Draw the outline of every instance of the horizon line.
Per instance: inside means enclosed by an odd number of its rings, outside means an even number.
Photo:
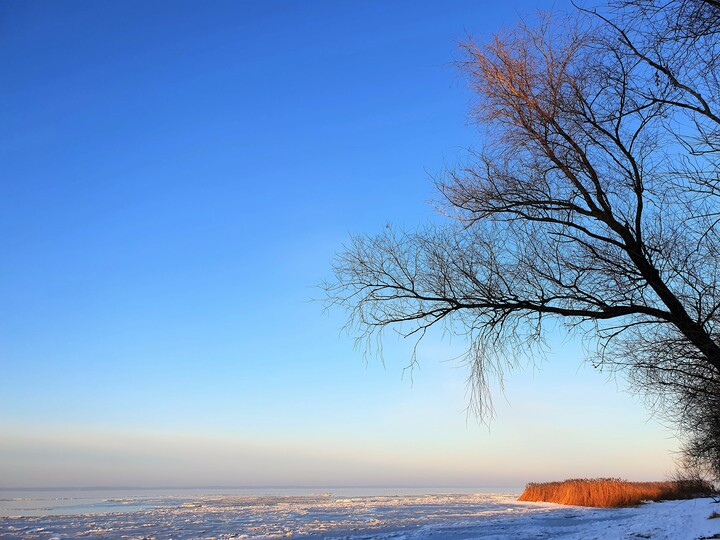
[[[249,486],[227,485],[181,485],[169,486],[165,485],[155,486],[115,486],[109,485],[87,486],[12,486],[5,487],[0,486],[0,491],[80,491],[103,490],[160,490],[183,489],[234,489],[238,490],[279,489],[407,489],[443,489],[447,488],[462,489],[497,487],[516,487],[520,484],[511,483],[490,483],[482,485],[475,484],[469,485],[451,485],[439,484],[417,485],[404,484],[350,485],[253,485]]]

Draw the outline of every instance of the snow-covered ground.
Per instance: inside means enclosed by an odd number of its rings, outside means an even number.
[[[67,514],[53,515],[59,505],[50,500],[7,498],[0,501],[0,508],[6,515],[16,510],[20,514],[9,517],[0,517],[0,539],[68,539],[72,538],[133,539],[254,539],[297,538],[312,540],[376,540],[563,539],[572,540],[649,538],[674,540],[720,538],[720,519],[707,519],[720,505],[709,499],[652,503],[629,509],[592,509],[540,503],[520,503],[512,495],[456,494],[344,497],[326,494],[303,496],[262,496],[206,495],[194,497],[156,497],[142,496],[99,501],[94,507],[75,507],[66,504]]]

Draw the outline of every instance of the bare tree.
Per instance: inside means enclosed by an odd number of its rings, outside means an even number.
[[[644,99],[671,104],[673,108],[677,141],[692,156],[714,154],[704,163],[707,182],[699,177],[701,191],[715,195],[717,178],[717,155],[720,139],[717,97],[720,91],[718,82],[720,25],[720,3],[715,0],[617,0],[610,3],[610,17],[592,11],[612,28],[609,39],[617,35],[623,54],[636,57],[655,71],[654,78],[668,82],[673,92],[668,96],[657,94],[652,85],[641,79],[635,89],[645,84]],[[654,363],[640,365],[629,371],[632,381],[655,398],[663,413],[672,419],[683,435],[684,462],[691,471],[704,471],[720,479],[720,389],[716,377],[709,376],[701,359],[694,358],[696,351],[686,350],[680,345],[659,350]],[[693,174],[685,161],[677,164],[687,174]],[[677,357],[685,358],[684,364],[678,370]],[[693,129],[684,129],[683,122],[692,124]],[[665,358],[659,363],[656,358]]]
[[[590,17],[545,17],[538,27],[524,26],[499,34],[488,45],[466,44],[462,68],[478,101],[472,117],[484,131],[484,148],[471,154],[466,165],[447,172],[437,182],[441,210],[450,218],[444,226],[430,226],[414,232],[387,231],[377,236],[358,236],[334,262],[335,280],[326,286],[329,300],[349,309],[349,325],[362,337],[374,336],[390,326],[419,339],[438,322],[468,338],[468,356],[480,411],[487,410],[487,378],[529,351],[542,349],[546,321],[559,321],[571,331],[581,333],[595,345],[594,364],[621,370],[640,388],[656,398],[653,404],[682,424],[692,437],[720,396],[720,251],[719,220],[720,110],[715,43],[704,30],[692,37],[680,36],[672,41],[636,25],[640,17],[661,27],[665,12],[638,15],[629,8],[621,12],[593,12]],[[712,17],[720,14],[713,2],[685,0],[684,5],[701,4]]]

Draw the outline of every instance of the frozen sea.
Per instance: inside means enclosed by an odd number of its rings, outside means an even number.
[[[316,540],[398,540],[545,539],[564,538],[571,540],[626,538],[687,539],[720,538],[720,519],[707,519],[713,511],[720,511],[717,503],[709,499],[646,504],[638,508],[614,510],[571,507],[540,503],[524,503],[516,501],[517,493],[457,492],[390,490],[319,490],[150,490],[0,491],[0,539],[69,539],[84,538],[111,539],[246,539],[251,540],[289,538]]]

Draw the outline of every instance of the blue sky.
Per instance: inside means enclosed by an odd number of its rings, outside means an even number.
[[[511,374],[490,432],[466,416],[465,369],[450,360],[462,351],[462,341],[431,336],[420,351],[420,368],[408,377],[410,344],[388,339],[383,363],[354,349],[352,338],[340,332],[344,313],[323,313],[315,285],[330,275],[328,262],[352,233],[378,231],[387,222],[409,228],[433,218],[431,175],[462,158],[466,148],[479,142],[466,114],[473,99],[451,64],[466,33],[482,39],[521,14],[563,3],[519,0],[515,2],[63,2],[0,2],[0,251],[0,431],[0,486],[358,485],[477,486],[590,475],[660,478],[671,471],[672,435],[648,417],[641,404],[583,364],[579,344],[558,342],[543,367]]]

